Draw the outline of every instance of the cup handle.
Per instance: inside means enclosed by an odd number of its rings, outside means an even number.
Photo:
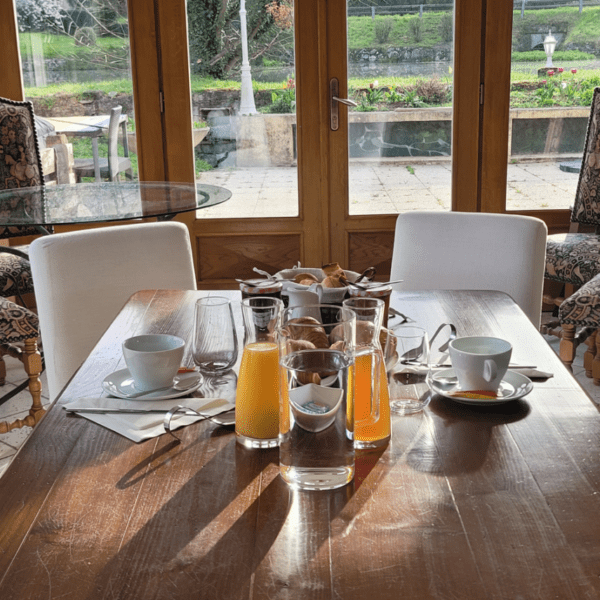
[[[486,381],[489,382],[496,378],[498,372],[497,367],[495,361],[490,359],[486,359],[484,363],[484,367],[483,376]]]
[[[323,293],[323,286],[319,283],[314,283],[309,287],[309,291],[310,291],[317,294],[318,296],[318,301],[321,302]]]

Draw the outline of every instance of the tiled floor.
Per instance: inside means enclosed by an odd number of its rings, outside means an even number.
[[[385,164],[352,162],[350,167],[349,210],[350,215],[393,214],[413,210],[449,210],[451,203],[451,162],[432,164]],[[221,186],[233,191],[231,199],[220,205],[198,211],[198,219],[229,218],[233,215],[239,218],[282,217],[298,216],[297,171],[295,167],[241,168],[231,167],[201,173],[198,179],[201,183]],[[561,171],[558,161],[512,163],[508,165],[507,182],[507,210],[522,210],[567,209],[574,200],[579,174]]]
[[[7,434],[0,435],[0,476],[1,476],[20,447],[24,443],[31,432],[32,428],[25,428],[14,430]],[[25,417],[31,404],[31,398],[28,391],[24,391],[0,406],[0,421],[7,420],[11,421]],[[574,363],[574,374],[584,389],[595,403],[600,404],[600,386],[595,386],[590,378],[586,378],[583,366],[583,355],[587,347],[583,344],[578,347],[577,357]],[[23,368],[18,361],[7,357],[7,381],[5,389],[9,389],[23,380]],[[554,350],[558,352],[558,338],[548,336],[546,339]],[[47,393],[42,394],[45,408],[49,403]],[[42,376],[42,385],[46,390],[46,379],[45,372]],[[4,391],[0,387],[0,394]]]

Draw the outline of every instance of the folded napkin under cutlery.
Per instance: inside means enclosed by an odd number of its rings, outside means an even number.
[[[553,373],[547,372],[542,371],[535,368],[521,367],[513,367],[509,366],[509,370],[514,371],[531,379],[545,380],[553,377]]]
[[[183,404],[187,407],[212,416],[234,408],[233,404],[223,398],[201,398],[193,397],[177,398],[169,400],[124,400],[112,397],[101,397],[97,398],[80,398],[68,401],[62,406],[65,410],[79,414],[87,419],[114,431],[136,442],[140,442],[165,433],[163,422],[165,414],[178,404]],[[206,417],[195,415],[183,415],[171,424],[174,429],[205,419]],[[117,409],[130,410],[135,410],[135,413],[123,412],[109,412],[103,413],[85,412],[86,409],[103,410],[112,411]]]
[[[509,365],[508,370],[516,372],[529,378],[530,379],[539,379],[544,380],[553,377],[553,373],[543,371],[539,370],[534,366],[527,366]],[[450,368],[453,366],[450,364],[437,364],[432,366],[435,368]]]

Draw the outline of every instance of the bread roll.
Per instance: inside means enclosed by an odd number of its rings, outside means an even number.
[[[362,345],[370,343],[373,341],[374,331],[374,325],[368,321],[356,321],[356,341],[357,345]],[[330,342],[333,344],[338,341],[343,340],[343,329],[344,325],[340,324],[333,329],[330,334]]]
[[[317,277],[314,275],[310,273],[300,273],[294,276],[293,281],[297,283],[301,283],[305,280],[309,280],[313,283],[319,281]]]

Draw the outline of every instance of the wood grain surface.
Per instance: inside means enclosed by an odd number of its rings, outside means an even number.
[[[122,366],[121,340],[142,332],[170,332],[189,338],[193,324],[193,300],[208,293],[238,297],[238,292],[144,291],[134,295],[0,479],[0,599],[17,599],[321,599],[595,599],[600,597],[600,413],[519,308],[503,293],[456,291],[394,293],[391,304],[433,333],[441,322],[454,322],[460,335],[497,335],[512,341],[514,362],[532,364],[555,377],[535,384],[526,398],[494,407],[469,407],[435,396],[422,414],[393,418],[392,440],[385,449],[357,454],[355,482],[333,492],[301,492],[290,489],[278,475],[278,450],[249,451],[236,444],[233,431],[204,421],[181,430],[181,445],[166,435],[138,444],[78,416],[67,416],[59,406],[68,399],[98,393],[103,377]]]

